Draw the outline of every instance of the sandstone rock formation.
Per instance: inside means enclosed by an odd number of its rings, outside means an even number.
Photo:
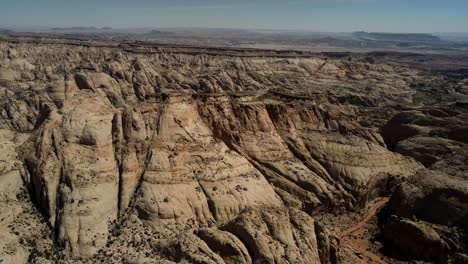
[[[414,157],[425,165],[435,164],[453,149],[465,154],[467,141],[462,140],[466,122],[439,132],[444,139],[433,146],[433,135],[425,125],[436,120],[447,123],[455,113],[427,112],[437,116],[426,122],[414,112],[392,119],[380,134],[376,125],[381,121],[371,118],[365,127],[358,107],[373,109],[389,102],[407,102],[415,92],[410,84],[423,78],[422,73],[402,66],[322,57],[300,58],[210,56],[202,54],[180,54],[148,49],[142,52],[114,47],[72,45],[58,42],[37,43],[1,41],[0,46],[0,141],[0,188],[2,232],[0,258],[8,263],[23,263],[34,260],[98,261],[140,263],[337,263],[341,260],[339,239],[316,218],[322,214],[340,214],[359,209],[374,197],[395,191],[388,209],[389,220],[383,232],[403,229],[421,233],[425,242],[443,253],[462,242],[447,243],[437,230],[420,227],[415,218],[432,223],[466,228],[466,190],[452,183],[443,192],[416,184],[417,191],[406,194],[408,179],[426,169],[411,158],[389,151],[386,144],[403,154],[414,153]],[[38,227],[28,238],[22,233],[15,234],[10,227],[24,208],[39,209],[41,216],[26,220]],[[450,214],[442,220],[436,211],[420,212],[430,201],[439,206],[449,205]],[[428,146],[434,153],[412,149],[412,143]],[[387,237],[404,248],[409,238]],[[44,242],[48,246],[37,250],[37,243],[20,244],[20,240]],[[460,109],[456,116],[462,118],[467,114]],[[39,237],[37,229],[50,237]]]
[[[385,239],[389,242],[389,246],[396,247],[408,257],[413,257],[440,262],[446,262],[449,257],[453,257],[459,254],[466,254],[468,231],[468,186],[466,180],[457,179],[439,172],[432,171],[420,174],[401,184],[395,191],[387,207],[382,213],[383,230]]]

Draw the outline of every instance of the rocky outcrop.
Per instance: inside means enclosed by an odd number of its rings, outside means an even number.
[[[448,246],[434,229],[423,223],[417,223],[407,219],[400,219],[393,215],[390,218],[386,224],[384,230],[384,238],[392,243],[400,252],[406,256],[412,256],[418,258],[440,262],[447,262],[446,258]]]
[[[390,192],[401,182],[424,168],[418,162],[387,150],[385,142],[393,147],[386,134],[382,137],[375,128],[361,126],[356,106],[375,107],[387,100],[403,100],[399,96],[413,94],[408,82],[417,77],[419,72],[397,66],[319,57],[313,58],[238,57],[172,54],[162,52],[144,53],[113,47],[0,42],[0,127],[5,150],[0,178],[3,183],[0,195],[14,209],[14,196],[27,187],[32,201],[44,218],[41,229],[48,225],[51,238],[37,238],[56,244],[54,253],[35,254],[32,245],[6,255],[21,264],[26,257],[52,260],[88,258],[90,262],[102,258],[114,261],[140,262],[153,261],[204,263],[338,263],[341,259],[339,242],[334,233],[318,220],[321,214],[340,214],[361,208],[373,197]],[[6,243],[17,245],[21,236],[7,231]],[[421,131],[419,126],[395,140],[395,144]],[[454,205],[451,220],[462,221],[463,217]],[[395,227],[419,229],[408,222],[397,222]],[[418,215],[421,220],[435,219],[436,214]],[[417,205],[408,205],[410,214],[418,214]],[[396,215],[414,220],[408,216],[391,211]],[[364,90],[373,84],[376,89]],[[429,236],[430,244],[437,239]],[[400,185],[394,197],[405,185]]]
[[[465,181],[450,177],[446,175],[443,177],[435,172],[426,172],[401,184],[395,191],[389,204],[390,211],[397,215],[411,219],[415,218],[442,225],[451,226],[468,227],[466,225],[468,193],[467,185]],[[425,206],[430,206],[432,210],[425,210]]]
[[[314,220],[301,212],[294,212],[288,213],[283,210],[278,210],[269,209],[260,211],[248,211],[243,213],[236,219],[222,228],[237,236],[237,237],[246,244],[247,248],[252,255],[256,263],[284,263],[288,262],[295,263],[320,263],[320,258],[317,246],[317,238],[313,224]]]
[[[395,190],[387,207],[382,213],[381,217],[383,224],[382,228],[385,240],[392,246],[396,246],[401,253],[408,257],[444,262],[458,254],[466,254],[467,233],[468,205],[468,186],[466,181],[454,178],[439,172],[427,172],[414,177],[403,183]]]
[[[381,228],[386,246],[395,250],[396,254],[412,259],[424,259],[444,263],[448,261],[455,263],[466,254],[467,236],[467,224],[468,195],[467,188],[468,170],[466,161],[468,157],[468,148],[466,140],[467,109],[463,103],[453,101],[453,97],[459,100],[466,96],[464,81],[460,80],[454,84],[440,84],[438,80],[431,85],[435,86],[440,85],[440,90],[445,92],[436,95],[423,85],[417,86],[417,94],[425,105],[405,109],[395,115],[380,129],[382,136],[389,147],[395,151],[404,155],[413,157],[428,169],[414,177],[410,177],[396,188],[387,207],[380,216]]]
[[[28,147],[24,148],[25,161],[31,174],[31,192],[51,226],[55,228],[58,242],[72,252],[73,256],[91,256],[106,243],[109,222],[117,218],[119,196],[119,170],[115,160],[112,136],[112,122],[115,112],[108,103],[104,102],[98,98],[76,96],[73,100],[65,102],[59,110],[51,110],[41,126],[34,132]]]
[[[381,146],[381,138],[376,134],[354,126],[352,118],[345,115],[343,109],[330,105],[317,105],[299,101],[292,103],[241,102],[237,101],[208,99],[201,108],[202,114],[215,132],[216,136],[224,141],[235,150],[248,157],[255,166],[266,175],[286,203],[298,205],[305,211],[328,210],[335,208],[352,208],[357,200],[367,197],[369,189],[393,178],[404,177],[417,170],[419,166],[409,167],[412,162],[400,156],[394,155]]]
[[[25,175],[25,171],[15,149],[18,143],[20,145],[26,138],[20,135],[16,135],[10,130],[0,129],[0,138],[3,143],[0,147],[0,225],[0,258],[7,263],[25,263],[29,255],[27,250],[18,246],[19,242],[19,238],[9,226],[14,222],[16,217],[20,216],[25,209],[18,196],[23,187],[23,183],[22,179]]]
[[[396,115],[381,129],[382,135],[388,145],[396,151],[405,155],[413,157],[430,169],[443,171],[443,172],[459,178],[468,179],[468,169],[465,162],[468,157],[468,148],[466,136],[467,111],[465,107],[456,103],[451,106],[428,108],[402,112]]]

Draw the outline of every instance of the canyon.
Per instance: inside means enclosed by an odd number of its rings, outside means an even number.
[[[0,259],[5,263],[406,263],[414,260],[442,263],[468,263],[468,57],[460,56],[393,53],[325,53],[135,44],[48,38],[0,38]]]

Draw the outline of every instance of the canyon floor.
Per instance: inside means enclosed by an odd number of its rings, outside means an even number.
[[[178,46],[37,37],[0,37],[0,263],[361,263],[468,263],[468,55],[421,54],[390,52],[352,53],[318,53],[298,51]]]

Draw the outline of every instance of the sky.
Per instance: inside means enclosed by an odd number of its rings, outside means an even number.
[[[162,0],[0,0],[0,27],[59,27],[88,26],[122,28],[134,28],[149,27],[153,28],[174,27],[200,27],[223,28],[304,30],[319,32],[349,32],[361,30],[376,32],[415,32],[425,33],[442,32],[468,32],[468,0],[293,0],[289,1],[283,0]]]

